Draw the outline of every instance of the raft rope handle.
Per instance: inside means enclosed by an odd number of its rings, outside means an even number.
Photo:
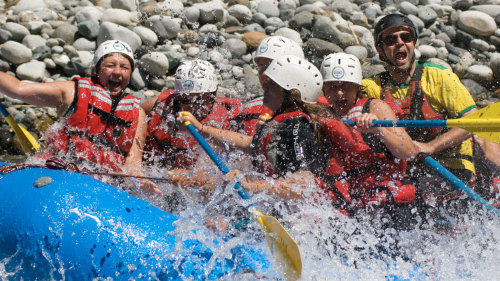
[[[80,170],[76,164],[72,162],[66,162],[54,157],[50,157],[52,158],[47,159],[45,164],[22,164],[6,165],[0,166],[0,175],[4,175],[11,172],[23,169],[30,168],[42,168],[56,170],[62,170],[90,175],[106,175],[116,177],[126,177],[133,178],[154,180],[165,181],[170,181],[175,175],[170,172],[166,173],[170,176],[168,177],[158,177],[146,176],[130,175],[118,173],[98,171]]]

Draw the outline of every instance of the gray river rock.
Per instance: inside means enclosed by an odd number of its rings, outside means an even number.
[[[500,0],[460,0],[357,1],[267,0],[216,0],[210,1],[156,0],[13,0],[0,2],[0,70],[7,71],[21,79],[39,82],[64,81],[75,75],[89,76],[93,51],[103,40],[118,39],[128,42],[134,50],[139,67],[132,75],[130,90],[134,95],[145,99],[173,86],[173,73],[181,61],[196,58],[206,59],[215,64],[220,80],[219,95],[233,96],[248,99],[262,94],[252,57],[256,47],[263,38],[270,35],[281,35],[301,43],[308,59],[319,66],[323,57],[330,53],[342,51],[356,55],[363,63],[365,77],[383,71],[383,66],[374,47],[373,28],[378,19],[387,13],[398,12],[408,15],[419,29],[419,40],[416,51],[419,56],[448,67],[457,73],[480,106],[496,102],[500,99],[496,93],[500,80],[500,28]],[[42,136],[47,125],[58,117],[52,108],[36,108],[1,95],[0,101],[15,117],[16,121],[37,136]],[[0,148],[3,154],[19,155],[14,135],[3,118],[0,122]]]

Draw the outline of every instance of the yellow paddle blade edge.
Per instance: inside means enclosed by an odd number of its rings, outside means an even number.
[[[37,141],[25,128],[21,126],[9,115],[10,116],[5,117],[6,120],[20,140],[21,147],[24,153],[27,154],[33,154],[39,150],[40,149],[40,145]]]
[[[491,142],[500,143],[500,103],[495,103],[491,105],[483,108],[471,114],[461,118],[457,119],[450,119],[446,120],[446,126],[449,127],[461,128],[466,130],[471,133],[478,136]]]
[[[261,226],[264,231],[265,236],[272,255],[277,261],[279,265],[283,270],[287,279],[290,280],[296,280],[300,278],[302,270],[302,262],[300,250],[298,245],[276,218],[275,217],[263,215],[260,211],[256,210],[252,213]]]
[[[446,122],[447,127],[451,127],[460,128],[464,129],[471,133],[489,141],[496,143],[500,143],[500,118],[498,119],[465,119],[467,120],[459,119],[451,119]]]

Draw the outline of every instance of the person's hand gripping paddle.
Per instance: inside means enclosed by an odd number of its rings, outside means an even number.
[[[301,254],[298,245],[276,218],[264,215],[252,205],[249,206],[249,210],[254,216],[261,226],[264,232],[271,253],[279,264],[288,280],[295,280],[300,278],[302,267]],[[223,174],[229,173],[229,169],[226,166],[195,128],[189,121],[185,121],[184,123],[189,131],[202,147]],[[244,199],[251,199],[242,187],[240,183],[236,183],[234,187],[240,196]]]

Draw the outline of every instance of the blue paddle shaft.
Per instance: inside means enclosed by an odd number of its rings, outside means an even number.
[[[1,103],[0,105],[0,111],[1,113],[4,117],[8,117],[10,114],[9,113]]]
[[[476,201],[484,206],[489,210],[495,212],[500,217],[500,211],[490,204],[483,198],[478,194],[470,189],[466,184],[459,179],[452,173],[436,161],[436,160],[429,156],[425,157],[425,163],[436,172],[445,179],[453,186],[458,189],[464,192],[472,199]]]
[[[374,120],[371,127],[446,127],[446,120]],[[349,124],[347,125],[354,126],[357,122],[353,120],[344,120],[344,123]]]
[[[206,152],[212,160],[218,167],[223,174],[225,174],[229,173],[229,169],[227,167],[209,145],[196,129],[191,123],[187,124],[186,125],[186,126],[190,132]],[[236,183],[234,187],[237,191],[240,196],[244,199],[250,199],[250,198],[244,189],[242,188],[240,182]]]

